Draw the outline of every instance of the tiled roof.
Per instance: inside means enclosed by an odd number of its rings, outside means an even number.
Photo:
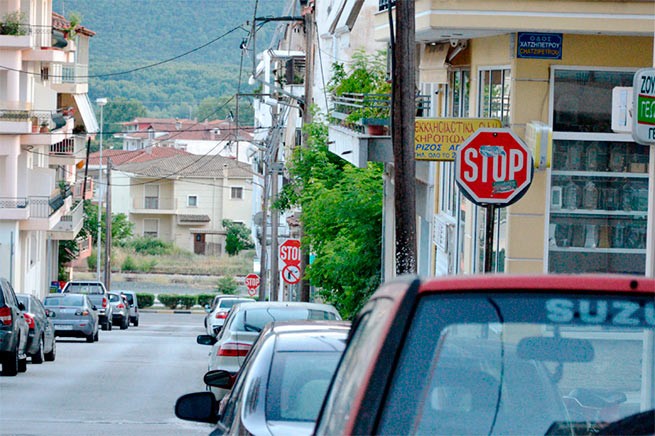
[[[215,140],[219,141],[228,140],[234,138],[237,132],[235,123],[227,120],[218,120],[198,122],[193,120],[183,119],[136,118],[132,121],[120,123],[124,126],[140,126],[140,130],[130,131],[125,131],[122,135],[137,138],[141,138],[145,139],[149,137],[148,129],[161,134],[154,139],[158,141],[179,140]],[[239,126],[239,138],[245,140],[251,140],[252,136],[253,128],[249,126]],[[217,128],[218,133],[215,133]]]
[[[57,30],[64,30],[70,28],[70,23],[64,16],[59,14],[55,12],[52,12],[52,27]],[[75,28],[75,32],[83,34],[89,36],[93,36],[97,33],[81,25],[77,25]]]
[[[225,176],[239,178],[249,178],[253,175],[250,165],[236,160],[218,155],[205,155],[201,156],[187,154],[157,159],[153,159],[146,162],[129,162],[117,167],[121,171],[148,177],[167,178],[179,177],[190,178],[213,178]]]
[[[188,152],[170,147],[150,147],[145,149],[128,151],[129,150],[114,150],[116,149],[103,150],[102,157],[102,161],[103,165],[107,165],[108,158],[111,158],[112,165],[117,166],[127,163],[146,162],[157,159],[180,155],[191,155]],[[98,167],[100,154],[99,152],[90,153],[89,160],[89,165]]]
[[[210,222],[210,217],[207,215],[201,215],[183,214],[179,214],[178,217],[179,222],[191,223],[206,222]]]

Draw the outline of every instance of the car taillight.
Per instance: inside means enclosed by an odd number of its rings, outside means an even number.
[[[24,313],[24,317],[30,329],[34,329],[35,327],[35,323],[33,314],[28,313]]]
[[[2,307],[0,307],[0,322],[4,325],[11,325],[12,323],[12,313],[10,308],[6,306]]]
[[[87,316],[89,315],[89,311],[87,310],[79,310],[74,314],[77,316]]]
[[[246,356],[251,347],[251,344],[242,343],[236,342],[227,342],[219,347],[217,354],[217,356],[229,356],[233,357],[242,356]]]
[[[103,308],[106,308],[108,303],[108,302],[107,298],[103,298],[102,305]]]
[[[228,312],[218,311],[220,312],[216,312],[215,318],[218,319],[225,319],[227,316]]]
[[[126,307],[121,303],[120,302],[117,306],[117,308],[122,309]]]

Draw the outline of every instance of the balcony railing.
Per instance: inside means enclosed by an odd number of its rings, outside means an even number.
[[[53,230],[58,231],[73,231],[83,221],[84,217],[84,212],[83,203],[79,202],[70,212],[62,216],[59,223],[57,225]]]
[[[28,200],[28,205],[31,218],[48,218],[62,207],[64,206],[66,197],[70,196],[70,191],[63,190],[65,192],[59,192],[51,197],[43,196],[30,196]]]
[[[142,198],[135,198],[133,202],[134,209],[151,210],[172,210],[176,209],[176,199],[172,198],[152,197],[146,197]]]
[[[74,137],[65,138],[65,139],[50,146],[50,153],[55,155],[66,156],[78,156],[85,148],[85,143],[83,137],[74,136]]]
[[[66,65],[62,66],[61,79],[61,83],[71,83],[75,84],[80,83],[88,83],[88,65],[84,64],[75,64],[73,65]]]
[[[84,192],[84,178],[76,181],[74,186],[73,193],[73,198],[76,200],[85,200],[93,198],[93,177],[86,177],[86,189]]]
[[[391,98],[391,94],[370,94],[344,93],[343,95],[337,96],[333,96],[333,110],[330,116],[339,121],[338,124],[346,125],[354,130],[363,131],[363,126],[370,125],[390,125],[390,120]],[[419,117],[427,116],[430,112],[430,96],[426,95],[416,95],[416,116]]]
[[[5,23],[0,26],[0,35],[11,36],[30,36],[34,47],[50,47],[52,43],[52,26],[33,25],[18,23]]]
[[[25,209],[29,203],[28,198],[24,197],[0,197],[0,209]]]

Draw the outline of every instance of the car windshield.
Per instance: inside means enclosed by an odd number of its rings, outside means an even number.
[[[385,406],[380,426],[380,434],[408,433],[416,434],[596,434],[609,423],[652,408],[655,399],[653,395],[653,328],[655,324],[655,309],[653,301],[640,297],[610,298],[571,295],[565,296],[448,296],[424,296],[420,302],[405,343]]]
[[[16,298],[17,296],[18,301],[24,305],[25,306],[25,310],[29,312],[30,307],[29,306],[29,297],[22,295],[17,295]]]
[[[260,308],[243,310],[237,314],[230,327],[231,331],[244,331],[259,332],[267,324],[274,321],[301,320],[333,320],[337,319],[335,314],[331,312],[322,310],[315,309],[295,308],[284,307],[280,308]]]
[[[91,283],[69,283],[65,289],[65,292],[85,294],[104,294],[102,287],[100,285]]]
[[[110,293],[109,296],[109,301],[115,303],[121,301],[121,299],[119,295],[118,294],[114,294]]]
[[[269,378],[269,383],[266,393],[266,420],[271,421],[315,421],[324,397],[341,354],[342,349],[338,348],[333,351],[309,352],[287,351],[275,353],[272,363],[271,374],[275,376]]]
[[[59,295],[55,297],[47,297],[45,300],[45,306],[83,306],[84,302],[84,297],[80,295]]]
[[[134,298],[132,294],[123,294],[126,298],[130,305],[134,304],[133,303]]]
[[[228,309],[232,308],[235,304],[242,302],[247,302],[253,300],[243,299],[221,299],[219,302],[218,307],[222,309]]]

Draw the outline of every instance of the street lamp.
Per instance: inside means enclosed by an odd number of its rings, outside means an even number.
[[[103,195],[99,194],[102,187],[102,177],[103,165],[102,161],[103,141],[103,108],[107,103],[107,98],[96,98],[96,103],[100,108],[100,131],[99,154],[99,173],[98,196],[98,206],[97,237],[97,280],[101,282],[101,228],[102,202]]]

